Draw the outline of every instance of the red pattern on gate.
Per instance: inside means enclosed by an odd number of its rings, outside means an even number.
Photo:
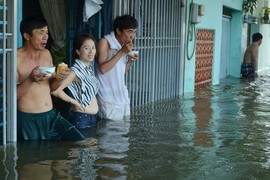
[[[197,29],[196,36],[196,60],[195,79],[195,90],[203,88],[211,84],[212,80],[212,66],[213,58],[214,38],[214,30]]]

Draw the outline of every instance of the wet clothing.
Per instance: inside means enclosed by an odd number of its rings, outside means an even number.
[[[125,116],[130,116],[130,100],[128,94],[128,90],[125,84],[125,76],[126,64],[128,60],[127,56],[123,56],[115,65],[111,70],[104,74],[101,74],[98,67],[96,67],[97,73],[97,77],[100,83],[100,88],[97,95],[97,98],[100,111],[97,113],[100,117],[105,119],[120,120]],[[114,32],[112,32],[105,36],[110,46],[111,51],[109,57],[110,60],[122,47],[115,37]]]
[[[76,140],[74,141],[80,140],[84,140],[85,138],[77,129],[64,118],[55,109],[49,110],[51,111],[40,113],[27,113],[18,111],[17,113],[18,127],[18,136],[20,139],[29,140]]]
[[[97,79],[94,74],[93,69],[92,71],[91,67],[87,68],[85,64],[80,60],[76,59],[75,62],[71,68],[71,70],[75,72],[76,76],[81,80],[79,82],[75,81],[72,82],[68,87],[72,95],[82,106],[83,107],[85,107],[89,105],[93,97],[95,97],[98,91],[99,87],[99,83]]]
[[[241,75],[244,77],[254,77],[254,70],[251,63],[246,63],[248,64],[243,63],[245,64],[242,64],[241,69]]]
[[[73,112],[71,116],[70,123],[74,125],[77,129],[81,129],[88,128],[94,126],[96,126],[96,115],[94,114],[89,114],[78,112]]]
[[[118,105],[114,105],[110,103],[108,103],[104,101],[101,100],[103,99],[99,99],[99,110],[98,114],[100,118],[105,119],[117,120],[121,120],[126,119],[126,117],[130,116],[130,105],[128,104]]]

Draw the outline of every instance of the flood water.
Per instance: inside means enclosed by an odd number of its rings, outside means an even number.
[[[243,80],[236,78],[227,78],[222,80],[219,85],[208,87],[174,100],[164,102],[139,109],[133,109],[131,121],[113,122],[115,121],[99,122],[96,134],[99,143],[95,146],[79,145],[72,142],[21,142],[0,147],[0,156],[2,160],[0,167],[0,177],[5,180],[10,179],[45,180],[52,179],[81,179],[85,180],[96,179],[163,179],[168,180],[181,179],[208,179],[212,180],[219,179],[253,179],[269,179],[270,172],[270,77],[266,75],[252,80]]]

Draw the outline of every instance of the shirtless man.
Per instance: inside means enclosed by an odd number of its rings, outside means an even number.
[[[60,81],[57,81],[54,74],[50,78],[44,74],[40,73],[39,68],[41,66],[53,66],[52,58],[50,52],[45,48],[48,38],[48,28],[46,20],[42,17],[30,16],[30,17],[23,19],[20,26],[20,30],[24,40],[24,43],[22,47],[18,49],[17,60],[17,102],[18,114],[17,118],[18,124],[18,137],[25,140],[56,140],[60,139],[67,140],[83,140],[84,138],[82,134],[73,126],[67,121],[53,108],[51,94],[51,88],[54,89],[60,85]],[[63,73],[62,78],[65,76]]]
[[[254,33],[252,37],[252,44],[247,48],[245,53],[244,56],[244,61],[241,67],[241,73],[243,77],[253,77],[257,75],[258,67],[258,54],[259,46],[261,45],[263,37],[260,33]]]

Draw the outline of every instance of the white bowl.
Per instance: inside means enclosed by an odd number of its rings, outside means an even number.
[[[130,56],[138,56],[139,55],[139,51],[132,51],[128,53]]]
[[[40,72],[46,74],[48,75],[46,76],[51,76],[55,71],[55,66],[47,66],[45,67],[39,67]]]

